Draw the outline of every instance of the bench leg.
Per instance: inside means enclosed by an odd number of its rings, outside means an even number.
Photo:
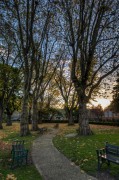
[[[17,165],[17,162],[15,158],[14,157],[11,163],[11,167],[9,167],[13,170]]]
[[[26,155],[25,161],[26,159],[26,164],[28,164],[28,155]]]
[[[110,167],[110,161],[109,160],[107,161],[108,167]]]
[[[111,161],[107,160],[108,170],[110,173],[110,162]]]
[[[101,168],[101,164],[103,164],[99,161],[101,161],[100,157],[98,157],[98,170],[99,172]]]
[[[100,163],[98,161],[98,171],[100,171]]]
[[[14,169],[15,164],[15,160],[13,156],[12,158],[11,165],[11,167],[9,168]]]
[[[10,169],[12,169],[13,171],[14,167],[14,164],[13,161],[10,167]]]
[[[98,170],[99,172],[103,163],[106,163],[106,160],[100,157],[98,157]]]
[[[98,171],[100,171],[102,164],[103,163],[98,162]]]

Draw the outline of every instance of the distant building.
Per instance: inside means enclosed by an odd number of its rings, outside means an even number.
[[[111,120],[116,119],[114,120],[119,119],[119,113],[113,112],[113,111],[109,109],[105,109],[104,111],[104,115],[103,118],[106,119],[107,119]]]
[[[102,113],[102,114],[94,109],[88,109],[88,116],[91,121],[97,121],[104,120],[102,121],[109,120],[119,120],[119,113],[114,112],[110,109],[109,108],[105,109]]]

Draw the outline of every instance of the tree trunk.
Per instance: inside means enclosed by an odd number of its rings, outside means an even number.
[[[30,125],[31,123],[31,107],[29,107],[29,108],[28,121]]]
[[[38,123],[41,124],[42,124],[43,117],[42,113],[43,115],[43,112],[39,110],[38,115]]]
[[[7,121],[6,126],[12,126],[11,115],[7,115]]]
[[[30,132],[29,131],[28,116],[28,97],[26,92],[25,91],[24,95],[22,109],[21,119],[20,124],[20,134],[21,136],[25,136],[29,134]]]
[[[32,122],[32,129],[33,131],[37,131],[39,129],[38,126],[38,114],[37,101],[33,101],[33,109]]]
[[[43,118],[44,120],[43,116],[44,112],[43,107],[44,109],[44,94],[43,92],[40,96],[40,102],[41,106],[40,104],[40,109],[38,113],[38,123],[41,124],[43,123]]]
[[[68,120],[68,125],[74,125],[74,121],[73,117],[72,110],[71,110],[67,107],[65,107],[66,116]]]
[[[56,114],[52,114],[50,118],[49,119],[50,123],[52,121],[55,115]]]
[[[79,127],[78,134],[80,135],[84,135],[84,136],[88,135],[92,135],[93,134],[91,130],[89,125],[89,121],[87,113],[86,105],[87,104],[83,103],[80,105],[79,112]]]
[[[68,125],[74,125],[73,113],[72,110],[69,110],[69,114]]]
[[[3,110],[1,106],[0,107],[0,129],[3,129],[2,123],[3,117]]]

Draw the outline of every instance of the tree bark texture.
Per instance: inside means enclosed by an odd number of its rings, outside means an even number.
[[[69,110],[69,116],[68,121],[68,125],[74,125],[74,121],[72,111],[73,110]]]
[[[68,121],[68,125],[74,125],[74,122],[73,116],[72,112],[73,114],[72,110],[67,107],[65,107],[66,117],[67,115]]]
[[[42,124],[43,116],[42,117],[42,112],[40,110],[38,113],[38,123],[41,124]]]
[[[78,134],[80,135],[84,135],[84,136],[88,135],[92,135],[93,134],[90,128],[89,123],[87,111],[85,102],[84,104],[83,102],[80,106],[79,111],[79,127]]]
[[[1,106],[0,107],[0,129],[3,129],[2,123],[3,117],[3,110]]]
[[[11,115],[7,115],[7,121],[6,126],[12,126]]]
[[[30,125],[31,123],[31,107],[29,107],[29,108],[28,121]]]
[[[2,122],[0,118],[0,129],[3,129]],[[0,117],[1,118],[1,117]]]
[[[37,101],[33,101],[33,109],[32,122],[32,129],[33,131],[37,131],[39,129],[38,126],[38,114]]]
[[[28,117],[28,99],[27,92],[25,92],[23,99],[22,111],[20,125],[20,134],[21,136],[25,136],[29,134],[29,130]]]

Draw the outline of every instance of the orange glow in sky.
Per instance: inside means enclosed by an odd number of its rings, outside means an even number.
[[[101,105],[103,109],[107,107],[108,105],[109,107],[110,101],[109,99],[101,98],[96,98],[96,103],[95,101],[91,101],[92,105],[96,106],[100,104]]]

